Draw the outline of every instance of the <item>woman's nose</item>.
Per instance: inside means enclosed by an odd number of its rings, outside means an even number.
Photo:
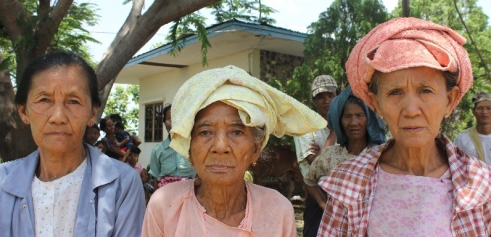
[[[222,154],[226,154],[230,152],[230,148],[229,139],[226,133],[227,132],[217,132],[215,135],[215,137],[213,143],[212,151],[215,153]]]
[[[54,123],[59,124],[66,123],[67,119],[66,110],[65,105],[62,103],[54,103],[52,106],[51,111],[49,114],[49,121]]]
[[[421,114],[421,100],[418,96],[414,95],[411,93],[406,93],[403,97],[400,102],[401,108],[402,106],[402,111],[401,111],[403,116],[412,117],[413,117],[417,116]]]

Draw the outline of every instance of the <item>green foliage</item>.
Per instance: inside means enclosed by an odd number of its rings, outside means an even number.
[[[313,108],[313,105],[311,101],[310,86],[314,78],[319,75],[325,74],[333,76],[337,81],[338,85],[342,89],[348,84],[345,72],[345,63],[352,49],[358,40],[369,32],[374,27],[381,23],[386,21],[388,17],[385,7],[377,0],[335,0],[329,8],[320,14],[319,20],[311,24],[309,28],[309,34],[305,42],[304,63],[295,69],[292,79],[283,84],[279,81],[274,81],[272,85]]]
[[[474,94],[479,91],[484,91],[491,92],[491,76],[486,71],[484,67],[486,65],[490,68],[491,56],[491,29],[488,25],[488,16],[485,15],[481,7],[476,6],[476,0],[471,0],[457,1],[458,10],[462,15],[462,17],[469,31],[467,32],[463,24],[460,19],[454,4],[454,0],[413,0],[410,2],[411,16],[427,20],[450,27],[458,32],[466,38],[467,42],[464,46],[468,53],[472,63],[474,78],[474,85],[464,97],[461,102],[449,118],[444,120],[442,124],[441,131],[452,139],[461,131],[472,126],[474,122],[474,117],[472,113],[473,106],[471,99]],[[400,16],[402,11],[400,4],[391,14],[395,17]],[[477,45],[472,45],[469,35],[470,34]],[[478,56],[478,50],[482,56],[483,60]]]
[[[242,20],[262,23],[269,24],[274,24],[277,22],[273,19],[267,16],[277,11],[270,7],[265,5],[259,0],[222,0],[206,8],[213,9],[212,14],[215,15],[215,21],[221,23],[233,19],[237,19]]]
[[[95,25],[99,17],[96,13],[96,5],[91,3],[79,3],[74,2],[70,7],[67,14],[61,23],[47,51],[66,50],[71,51],[82,57],[94,66],[97,65],[91,59],[86,46],[86,42],[97,42],[84,27]],[[20,25],[24,30],[22,36],[13,45],[4,28],[1,24],[0,27],[0,49],[5,59],[2,67],[8,66],[10,72],[16,72],[17,65],[15,59],[15,52],[19,52],[25,50],[29,50],[36,46],[34,34],[35,25],[39,21],[41,16],[37,15],[38,6],[38,2],[30,0],[21,0],[20,2],[28,13],[27,17],[18,19]]]
[[[219,23],[234,19],[238,19],[248,21],[269,24],[274,24],[276,21],[268,16],[276,11],[274,9],[261,3],[261,0],[222,0],[206,8],[212,9],[212,14],[215,15],[215,20]],[[170,53],[174,56],[178,55],[185,43],[186,37],[196,34],[201,44],[201,53],[203,66],[207,64],[207,57],[206,57],[208,48],[211,48],[211,45],[207,38],[207,34],[205,21],[208,19],[199,12],[194,12],[179,19],[173,22],[166,40],[172,44],[172,49]]]
[[[139,102],[139,85],[117,85],[112,89],[107,102],[104,113],[107,117],[111,114],[119,114],[122,118],[125,126],[125,130],[133,132],[137,131],[138,120],[139,112],[138,108]]]

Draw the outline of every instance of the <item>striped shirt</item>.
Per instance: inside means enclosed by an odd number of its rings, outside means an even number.
[[[370,211],[374,199],[377,182],[377,168],[378,160],[383,152],[394,144],[394,139],[384,144],[373,148],[356,158],[344,162],[338,166],[327,176],[319,182],[319,186],[325,190],[329,195],[325,211],[318,232],[318,236],[366,236]],[[491,232],[491,167],[477,159],[468,155],[457,147],[444,135],[440,134],[435,140],[438,145],[446,150],[450,169],[453,188],[453,209],[452,220],[450,224],[453,236],[489,236]]]

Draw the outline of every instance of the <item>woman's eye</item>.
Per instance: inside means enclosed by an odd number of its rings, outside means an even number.
[[[388,95],[400,95],[400,91],[398,90],[391,90],[393,91],[389,91]]]
[[[428,89],[425,88],[420,91],[423,93],[429,93],[433,92],[429,89]]]
[[[210,135],[210,132],[208,131],[202,131],[198,133],[200,134],[198,135],[206,136]]]
[[[78,100],[69,100],[69,104],[80,104]]]
[[[40,102],[49,102],[51,101],[47,98],[41,98],[37,101]]]
[[[233,135],[238,135],[236,136],[241,135],[243,134],[243,131],[239,130],[235,130],[231,133],[233,133]]]

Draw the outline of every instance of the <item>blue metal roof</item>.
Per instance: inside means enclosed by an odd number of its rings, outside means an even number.
[[[257,35],[268,36],[283,39],[301,42],[305,41],[307,34],[279,27],[263,24],[240,21],[236,19],[213,25],[207,28],[207,35],[209,39],[222,34],[233,31],[239,31],[248,32]],[[170,52],[172,48],[172,43],[168,43],[159,47],[137,56],[128,61],[125,67],[128,67],[151,59]],[[198,36],[195,34],[186,37],[183,47],[199,42]]]

